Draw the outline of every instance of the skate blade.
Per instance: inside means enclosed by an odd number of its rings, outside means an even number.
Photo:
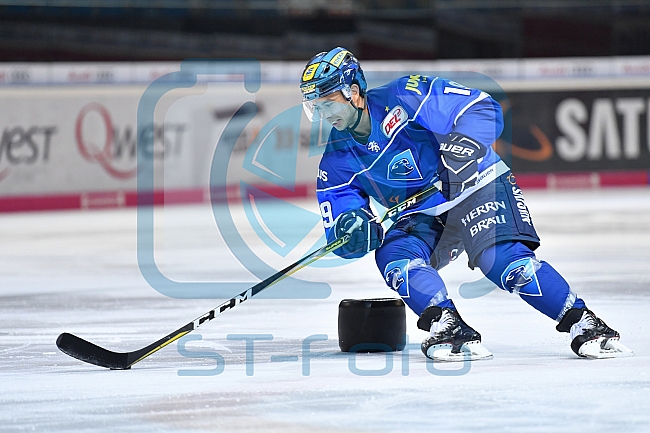
[[[480,341],[470,341],[462,345],[459,353],[452,353],[452,344],[443,344],[433,345],[427,349],[426,357],[438,362],[456,362],[471,361],[491,359],[494,355],[482,345]]]
[[[600,337],[598,338],[584,343],[579,350],[579,355],[585,357],[593,359],[602,359],[626,357],[634,356],[634,352],[619,342],[618,338],[610,338]]]

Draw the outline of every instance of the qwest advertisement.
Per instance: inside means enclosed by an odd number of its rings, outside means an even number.
[[[240,77],[235,75],[213,82],[199,82],[188,88],[182,86],[166,95],[157,103],[153,122],[138,124],[138,106],[148,86],[143,84],[17,85],[0,88],[0,211],[107,206],[119,206],[136,204],[138,170],[144,161],[152,161],[155,172],[153,188],[181,202],[214,200],[220,193],[224,200],[241,194],[228,194],[228,190],[244,188],[259,198],[268,193],[295,197],[313,193],[320,154],[328,135],[328,128],[311,125],[302,113],[297,84],[277,81],[263,82],[259,92],[251,93],[245,89]],[[639,89],[561,91],[548,86],[545,91],[508,91],[498,95],[506,120],[505,134],[494,144],[497,150],[525,185],[547,187],[559,184],[548,181],[548,176],[561,176],[566,173],[586,173],[585,186],[600,186],[601,173],[636,173],[635,184],[647,184],[650,167],[650,89],[639,85]],[[206,155],[213,155],[218,142],[231,147],[223,192],[210,191],[211,161]],[[531,184],[524,179],[526,175],[547,176],[543,182]],[[254,107],[255,114],[242,111],[243,106]],[[388,78],[379,82],[375,77],[373,85],[383,84]],[[29,207],[20,203],[31,200]]]
[[[320,146],[326,139],[328,131],[317,131],[315,140],[313,127],[302,114],[299,91],[293,85],[269,84],[255,94],[248,93],[242,83],[235,78],[232,82],[199,83],[189,88],[182,87],[164,96],[157,104],[153,122],[138,123],[137,114],[145,86],[69,86],[0,88],[0,198],[10,198],[13,204],[20,200],[77,196],[76,203],[89,205],[88,196],[96,197],[103,206],[133,204],[138,200],[128,200],[128,194],[136,195],[138,169],[152,160],[155,172],[153,188],[166,196],[166,200],[175,196],[183,201],[203,201],[208,195],[212,156],[218,143],[232,148],[224,167],[227,171],[226,187],[238,189],[243,185],[254,187],[264,182],[286,189],[293,195],[306,194],[306,186],[315,184]],[[27,210],[19,206],[9,206],[6,201],[0,204],[0,210]],[[240,109],[242,105],[255,107],[255,114],[251,117]],[[240,123],[243,129],[232,137],[227,137]],[[59,199],[57,208],[71,207]]]

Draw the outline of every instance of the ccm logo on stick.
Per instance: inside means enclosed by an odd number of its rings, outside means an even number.
[[[389,211],[388,216],[391,218],[402,212],[404,210],[417,202],[417,197],[413,197],[409,199],[404,203],[400,205],[395,209]]]

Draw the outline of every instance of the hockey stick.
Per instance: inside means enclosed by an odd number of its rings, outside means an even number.
[[[57,339],[56,344],[61,351],[72,357],[88,363],[107,368],[118,370],[130,369],[132,365],[142,360],[178,339],[189,333],[223,313],[287,277],[347,243],[350,238],[350,234],[346,234],[309,254],[264,280],[204,314],[146,347],[132,352],[116,352],[105,349],[70,333],[62,333]],[[433,186],[416,194],[405,201],[388,209],[379,221],[380,223],[397,215],[404,210],[432,195],[439,190]]]

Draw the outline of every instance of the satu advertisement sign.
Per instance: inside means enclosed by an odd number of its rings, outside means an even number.
[[[153,123],[137,125],[137,109],[146,86],[135,85],[21,86],[0,88],[0,197],[51,196],[66,194],[137,191],[138,157],[153,160],[156,171],[153,187],[167,193],[177,190],[207,190],[210,185],[210,170],[217,143],[231,143],[232,149],[223,169],[227,170],[226,185],[233,188],[247,188],[260,194],[280,188],[292,195],[313,189],[318,171],[318,162],[329,130],[309,124],[302,112],[299,93],[294,84],[265,84],[254,94],[247,92],[241,82],[201,83],[171,92],[157,103]],[[557,173],[623,171],[647,172],[650,168],[650,89],[545,91],[508,92],[501,102],[509,132],[497,142],[497,149],[516,173]],[[248,102],[255,103],[255,113],[244,113],[239,109]],[[224,139],[224,131],[240,130],[235,137]]]
[[[500,155],[510,158],[514,171],[521,173],[553,173],[560,172],[650,170],[650,89],[626,90],[554,91],[538,92],[509,92],[507,101],[501,102],[504,112],[511,114],[512,128],[512,140],[504,136],[497,144]]]

